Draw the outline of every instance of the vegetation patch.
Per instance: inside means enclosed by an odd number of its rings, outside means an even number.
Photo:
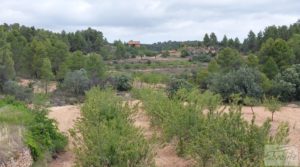
[[[151,166],[152,162],[150,155],[150,149],[140,130],[134,127],[129,118],[130,111],[127,105],[123,106],[121,99],[118,98],[112,90],[100,90],[98,87],[93,88],[87,93],[85,102],[81,110],[81,114],[82,118],[76,123],[76,126],[72,133],[76,142],[76,165],[81,166],[120,166],[118,167],[127,166]]]
[[[59,133],[56,125],[55,121],[47,117],[47,111],[40,109],[28,109],[25,104],[14,100],[13,98],[8,98],[0,100],[0,126],[5,127],[2,131],[4,138],[1,142],[7,141],[6,145],[10,147],[11,142],[22,146],[23,144],[28,147],[31,151],[32,157],[36,161],[46,158],[47,153],[48,154],[52,155],[62,151],[67,143],[67,139],[64,134]],[[17,131],[12,132],[13,128]],[[1,148],[0,152],[4,151]]]

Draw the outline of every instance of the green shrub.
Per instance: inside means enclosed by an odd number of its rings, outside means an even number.
[[[144,73],[140,72],[138,73],[134,73],[134,77],[140,81],[143,82],[147,83],[152,84],[167,83],[169,81],[170,77],[170,76],[166,74],[153,72],[149,73]]]
[[[81,115],[83,119],[77,122],[74,135],[76,143],[76,165],[81,166],[93,166],[97,167],[108,166],[113,166],[118,167],[129,166],[133,167],[138,166],[149,166],[151,162],[149,158],[149,147],[141,132],[132,125],[129,120],[129,110],[127,106],[123,106],[121,101],[112,90],[101,90],[98,88],[92,88],[86,95],[86,100],[81,110]]]
[[[168,83],[167,88],[167,92],[169,97],[173,97],[179,89],[192,89],[193,86],[187,81],[183,79],[178,79],[174,78]]]
[[[163,51],[161,55],[161,57],[166,58],[170,56],[170,55],[169,51]]]
[[[120,75],[122,76],[118,76],[114,79],[116,79],[115,88],[119,91],[126,91],[131,90],[132,86],[132,78],[128,76],[124,75]]]
[[[184,48],[181,52],[181,57],[184,58],[190,56],[190,53],[185,49]]]
[[[196,55],[192,57],[192,61],[206,62],[206,63],[211,61],[212,57],[208,54],[199,54],[201,55]]]
[[[82,69],[80,70],[76,70],[72,72],[68,72],[65,77],[62,88],[76,95],[83,94],[84,94],[85,91],[89,89],[89,78],[88,78],[86,70]]]
[[[43,111],[37,110],[31,110],[26,107],[26,105],[20,102],[16,101],[11,98],[8,98],[0,100],[0,106],[2,111],[0,113],[0,124],[4,123],[10,125],[17,125],[21,126],[25,128],[24,141],[25,143],[31,151],[32,156],[35,161],[46,158],[46,153],[54,154],[59,152],[63,150],[67,143],[67,137],[59,132],[57,127],[55,121],[47,117],[47,113],[44,109]]]
[[[200,93],[197,89],[188,91],[184,89],[179,90],[174,96],[177,98],[169,99],[163,92],[139,89],[141,90],[134,90],[134,96],[138,97],[143,100],[143,105],[145,109],[151,117],[151,121],[156,123],[156,125],[161,127],[166,138],[170,140],[175,138],[177,142],[177,149],[179,154],[188,155],[192,156],[197,162],[199,166],[245,166],[254,167],[263,165],[264,161],[264,146],[268,144],[286,144],[288,132],[288,124],[281,124],[277,130],[277,134],[270,133],[270,129],[271,125],[269,120],[265,122],[262,126],[256,126],[254,116],[250,123],[243,119],[241,111],[241,107],[236,105],[235,103],[231,104],[228,112],[222,112],[224,109],[220,95],[209,92]]]
[[[275,80],[273,86],[271,90],[271,95],[275,96],[279,96],[282,101],[300,100],[300,64],[296,64],[285,70],[280,74],[278,74],[275,78]]]
[[[23,101],[25,101],[30,102],[32,98],[33,94],[33,93],[32,89],[21,86],[16,82],[14,81],[8,81],[4,83],[3,88],[3,93],[9,95],[13,96],[17,99]]]
[[[209,84],[209,89],[213,91],[214,92],[221,94],[222,96],[225,100],[229,100],[230,96],[233,94],[239,94],[243,97],[249,96],[248,97],[262,98],[263,92],[264,94],[261,84],[262,86],[262,80],[260,72],[254,69],[243,67],[235,71],[233,71],[226,74],[221,74],[214,76],[210,85]]]

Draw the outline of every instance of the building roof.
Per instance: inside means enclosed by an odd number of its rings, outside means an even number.
[[[130,45],[140,45],[140,41],[135,41],[131,40],[127,43]]]

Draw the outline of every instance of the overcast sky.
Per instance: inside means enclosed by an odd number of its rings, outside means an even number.
[[[0,0],[0,23],[6,22],[10,24],[15,22],[29,26],[34,26],[60,32],[61,30],[72,31],[84,29],[91,27],[103,32],[105,36],[110,42],[119,39],[126,41],[131,39],[135,40],[139,40],[143,43],[150,43],[159,41],[176,40],[202,40],[205,33],[215,32],[220,39],[225,33],[229,37],[238,37],[242,39],[246,36],[250,29],[256,32],[269,25],[289,25],[297,21],[300,17],[300,0]]]

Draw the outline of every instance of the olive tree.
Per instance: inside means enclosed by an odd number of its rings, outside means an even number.
[[[89,86],[89,78],[88,78],[86,70],[82,69],[80,70],[76,70],[72,72],[68,72],[65,77],[63,84],[63,88],[67,90],[76,95],[83,94],[84,94],[85,91],[88,90]]]
[[[223,74],[215,75],[211,82],[213,82],[209,85],[209,89],[213,91],[214,92],[221,94],[222,96],[225,100],[229,100],[230,96],[233,94],[239,94],[243,97],[247,96],[257,98],[261,98],[263,94],[263,90],[261,85],[262,83],[262,79],[259,71],[257,70],[245,67],[243,67],[235,71],[233,71],[226,74]]]

